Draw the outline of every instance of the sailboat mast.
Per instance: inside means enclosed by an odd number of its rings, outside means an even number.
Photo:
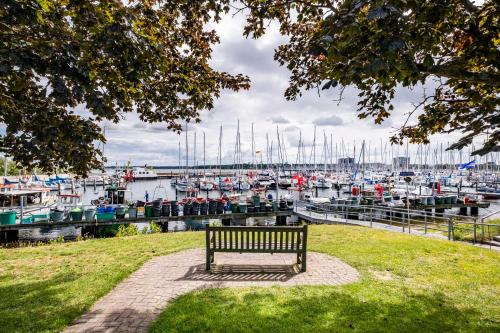
[[[254,133],[254,125],[252,121],[251,128],[251,137],[252,145],[251,143],[252,155],[252,166],[255,170],[255,150]]]
[[[196,142],[197,134],[195,130],[194,135],[194,143],[193,160],[194,172],[195,172],[197,176],[198,173],[197,169],[196,152]]]
[[[185,140],[186,158],[186,176],[188,176],[189,170],[188,171],[189,159],[188,140],[188,124],[186,120],[185,133]]]
[[[206,157],[205,153],[206,155],[205,138],[205,132],[203,132],[203,173],[205,177],[206,173]]]
[[[219,177],[221,176],[221,172],[222,154],[222,125],[220,126],[219,141]]]
[[[327,144],[328,144],[327,142],[325,130],[324,131],[323,135],[324,147],[323,146],[324,154],[324,173],[326,173],[327,165],[326,167],[327,161]]]
[[[314,170],[316,170],[316,126],[314,126],[314,130],[313,147],[313,158]]]
[[[362,145],[362,181],[361,183],[364,189],[365,168],[365,140],[363,140]]]
[[[269,140],[268,133],[266,133],[266,160],[267,170],[269,167]]]
[[[333,171],[333,135],[334,134],[330,133],[330,171]]]

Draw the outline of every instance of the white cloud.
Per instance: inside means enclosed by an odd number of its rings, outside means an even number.
[[[194,133],[197,133],[197,154],[201,161],[203,152],[203,132],[205,133],[207,163],[216,162],[219,139],[219,129],[222,124],[222,132],[223,162],[233,162],[236,127],[239,119],[243,157],[247,161],[251,159],[251,125],[254,124],[254,137],[256,148],[266,151],[266,133],[275,155],[273,160],[277,160],[277,142],[276,125],[283,134],[289,160],[295,159],[300,133],[305,146],[311,147],[313,142],[314,125],[322,126],[316,137],[317,147],[322,143],[324,129],[328,137],[333,136],[334,146],[344,146],[346,151],[352,151],[354,146],[359,146],[363,139],[374,142],[387,142],[389,137],[405,120],[405,113],[412,109],[412,104],[421,98],[423,90],[420,86],[412,90],[398,88],[392,118],[379,126],[373,124],[373,119],[360,120],[357,116],[357,91],[353,88],[346,88],[340,104],[335,101],[339,94],[335,89],[321,92],[321,96],[315,91],[307,91],[295,101],[286,101],[283,94],[288,84],[290,72],[273,60],[274,50],[285,40],[274,23],[269,27],[265,36],[257,40],[244,38],[242,34],[243,29],[244,15],[236,15],[234,18],[231,14],[224,17],[219,24],[210,25],[219,33],[221,43],[214,46],[211,64],[215,69],[235,74],[240,72],[249,76],[253,84],[250,90],[241,92],[223,91],[220,98],[215,101],[213,110],[200,113],[201,123],[188,125],[188,136],[190,164],[194,150]],[[130,159],[133,164],[178,165],[178,146],[181,141],[181,159],[185,159],[185,133],[178,134],[168,130],[165,124],[142,124],[136,114],[128,114],[120,124],[107,124],[106,135],[109,141],[104,150],[110,164],[123,163]]]
[[[276,117],[271,117],[270,120],[271,120],[273,124],[287,124],[291,122],[283,116],[274,116]]]
[[[322,117],[316,118],[313,122],[314,125],[319,126],[339,126],[343,124],[344,123],[342,119],[342,118],[339,117],[334,115],[330,115],[332,116]]]

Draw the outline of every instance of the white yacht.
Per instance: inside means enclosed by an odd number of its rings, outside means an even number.
[[[157,179],[158,177],[157,173],[151,168],[141,167],[135,167],[132,169],[133,179],[136,180],[150,180]]]
[[[199,184],[200,190],[206,191],[210,191],[213,190],[214,186],[213,182],[210,181],[204,178],[202,179],[201,179]]]

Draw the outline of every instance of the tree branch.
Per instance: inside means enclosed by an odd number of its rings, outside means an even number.
[[[480,10],[479,9],[479,8],[471,2],[468,0],[460,0],[462,1],[462,5],[469,11],[474,13]]]
[[[416,64],[417,67],[421,72],[444,77],[451,79],[461,80],[469,82],[486,84],[495,87],[500,87],[500,74],[495,73],[477,72],[473,72],[466,70],[462,68],[458,68],[453,66],[442,65],[438,65],[429,67],[422,64]]]

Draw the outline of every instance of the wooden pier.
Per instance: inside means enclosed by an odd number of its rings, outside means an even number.
[[[0,225],[0,233],[8,231],[16,231],[22,229],[28,229],[54,227],[67,227],[71,226],[76,228],[85,227],[97,227],[117,225],[125,225],[133,223],[155,223],[161,226],[168,224],[170,222],[176,222],[190,220],[207,220],[211,219],[228,220],[245,220],[248,218],[273,218],[280,219],[288,217],[293,214],[293,210],[285,210],[281,211],[262,212],[244,213],[229,213],[205,215],[173,216],[151,217],[144,217],[132,219],[127,218],[121,219],[115,219],[107,221],[92,221],[94,222],[78,221],[48,222],[43,222],[24,224]]]

